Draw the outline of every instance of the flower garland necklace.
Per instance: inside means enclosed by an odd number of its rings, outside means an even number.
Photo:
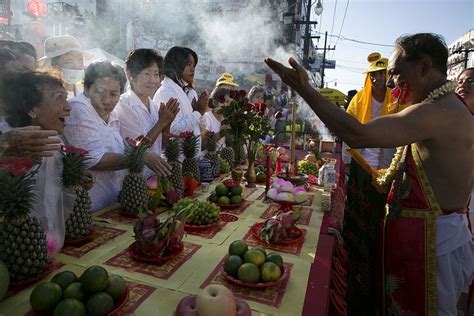
[[[373,184],[379,192],[388,192],[390,186],[396,175],[399,163],[402,159],[403,154],[405,146],[400,146],[402,147],[397,147],[397,150],[392,160],[390,165],[387,169],[378,171],[378,175],[373,180]],[[431,103],[440,98],[446,95],[455,91],[456,87],[456,83],[452,81],[448,81],[439,87],[431,91],[426,98],[419,103]]]

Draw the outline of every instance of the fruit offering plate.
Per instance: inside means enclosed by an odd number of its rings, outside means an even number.
[[[64,246],[73,246],[73,247],[77,246],[81,246],[90,241],[93,239],[93,236],[95,232],[94,228],[91,228],[90,233],[80,238],[72,240],[64,240]]]
[[[248,283],[246,283],[240,280],[233,277],[226,272],[224,270],[224,264],[222,264],[221,268],[221,272],[224,278],[228,281],[237,285],[248,288],[255,289],[263,289],[277,287],[287,278],[289,277],[289,274],[287,270],[282,267],[282,274],[280,278],[278,280],[270,282]]]
[[[135,241],[128,247],[128,251],[131,257],[134,261],[143,262],[143,263],[159,265],[164,263],[169,260],[177,256],[181,253],[184,248],[183,243],[181,243],[178,249],[172,251],[165,255],[156,255],[154,256],[145,254],[141,251],[139,249]]]
[[[280,207],[279,211],[282,212],[286,213],[284,212],[294,211],[293,206],[298,205],[300,205],[306,202],[307,202],[307,200],[300,202],[294,202],[282,201],[276,200],[269,198],[271,201],[280,205]]]
[[[290,233],[292,236],[288,238],[283,239],[278,242],[274,243],[275,244],[285,245],[289,245],[297,243],[304,239],[305,234],[304,233],[301,229],[295,226],[291,229]],[[255,223],[251,228],[251,232],[253,236],[257,239],[262,242],[266,242],[265,241],[260,239],[259,235],[259,231],[261,227],[264,223]]]
[[[115,315],[128,301],[129,296],[129,292],[128,285],[125,289],[125,291],[121,297],[117,301],[114,305],[113,309],[107,314],[108,316],[113,315]],[[31,310],[25,315],[28,316],[53,316],[53,313],[42,312],[38,311]]]
[[[222,209],[235,209],[240,207],[246,200],[244,199],[241,200],[243,201],[239,204],[222,204],[215,202],[211,202],[208,198],[207,200],[211,203],[213,203],[217,205]]]

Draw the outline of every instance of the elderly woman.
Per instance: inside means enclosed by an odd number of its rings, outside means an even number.
[[[6,115],[6,122],[13,128],[25,128],[21,131],[30,131],[30,144],[21,146],[26,152],[36,150],[37,156],[51,156],[40,160],[35,186],[37,197],[33,210],[36,216],[48,230],[48,239],[53,238],[55,246],[51,250],[53,254],[61,248],[64,236],[64,225],[65,219],[72,210],[75,196],[67,192],[63,191],[63,187],[60,179],[62,175],[62,166],[61,155],[57,152],[51,157],[52,145],[57,146],[58,139],[52,138],[42,146],[34,146],[39,141],[44,141],[43,136],[36,140],[39,131],[31,127],[26,130],[27,126],[37,126],[44,130],[44,134],[57,135],[62,134],[65,126],[65,118],[69,116],[70,110],[66,97],[67,93],[60,80],[47,74],[32,72],[24,72],[10,75],[4,80],[1,91],[2,99]],[[34,134],[36,138],[31,138]]]
[[[81,82],[84,76],[84,52],[78,40],[74,37],[67,35],[62,35],[60,36],[54,36],[45,40],[44,46],[45,56],[39,59],[38,63],[40,67],[49,68],[59,72],[66,88],[68,92],[68,99],[79,95],[83,89]]]
[[[126,159],[123,139],[120,133],[120,123],[114,110],[124,89],[125,81],[125,75],[121,67],[106,61],[91,64],[85,71],[84,84],[84,93],[70,100],[71,110],[71,115],[67,122],[64,134],[68,142],[73,146],[83,148],[89,151],[90,159],[87,160],[87,164],[93,174],[95,181],[94,186],[90,192],[93,210],[97,210],[107,206],[117,201],[117,197],[121,187],[123,179],[126,173],[124,169]],[[148,167],[160,176],[169,176],[171,167],[159,155],[148,151],[145,155],[145,162]]]
[[[167,53],[164,60],[164,70],[165,78],[162,83],[155,96],[155,101],[159,103],[166,103],[172,98],[176,98],[179,103],[179,111],[175,118],[171,124],[170,131],[173,134],[178,135],[183,132],[192,131],[194,135],[199,137],[199,143],[197,153],[198,155],[201,149],[200,128],[200,122],[201,118],[208,110],[208,97],[206,92],[201,93],[199,99],[195,101],[195,91],[192,85],[194,80],[195,67],[198,61],[198,56],[194,51],[188,48],[174,46]]]
[[[134,139],[143,134],[151,146],[148,150],[159,155],[162,150],[162,134],[168,132],[171,124],[179,110],[178,104],[176,98],[170,98],[166,104],[159,105],[151,99],[160,85],[162,72],[163,58],[153,49],[137,49],[129,53],[126,59],[126,75],[131,87],[120,97],[119,103],[114,111],[117,115],[120,122],[120,133],[123,138],[130,137]],[[146,177],[152,175],[149,169],[146,172]]]

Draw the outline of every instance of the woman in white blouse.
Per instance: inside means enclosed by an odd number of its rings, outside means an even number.
[[[120,133],[120,124],[116,115],[113,111],[117,104],[125,84],[125,75],[121,67],[106,61],[91,64],[85,71],[84,86],[84,93],[70,101],[71,109],[71,114],[66,123],[64,134],[67,140],[71,145],[88,150],[90,158],[86,162],[93,174],[95,182],[90,194],[93,210],[97,210],[116,202],[126,172],[124,168],[126,158],[124,154],[124,143]],[[154,153],[148,152],[145,156],[145,162],[148,167],[161,176],[169,176],[171,168],[161,157]]]
[[[134,139],[141,135],[145,136],[151,146],[148,150],[160,155],[162,150],[162,133],[169,133],[169,127],[179,110],[177,99],[173,98],[169,99],[167,105],[163,104],[159,105],[151,99],[158,88],[160,84],[163,64],[163,58],[153,49],[137,49],[130,52],[126,59],[126,75],[131,87],[120,97],[120,101],[114,111],[117,115],[120,123],[120,133],[123,138],[130,137]],[[147,168],[145,174],[147,177],[153,174],[151,170]]]
[[[192,86],[194,79],[195,67],[198,61],[198,56],[194,51],[188,48],[175,46],[168,51],[164,59],[164,70],[165,78],[162,83],[155,96],[155,102],[165,104],[172,98],[177,98],[179,103],[179,111],[172,123],[170,127],[170,133],[177,135],[183,132],[192,131],[195,136],[199,136],[199,144],[197,152],[199,154],[201,149],[200,128],[200,122],[201,118],[208,110],[208,96],[206,92],[202,92],[198,100],[194,101],[195,92]]]

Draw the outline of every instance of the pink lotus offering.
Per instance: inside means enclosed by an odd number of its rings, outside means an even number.
[[[306,190],[302,187],[296,187],[289,181],[280,178],[276,178],[267,194],[270,199],[280,202],[299,203],[305,202],[308,198]]]

